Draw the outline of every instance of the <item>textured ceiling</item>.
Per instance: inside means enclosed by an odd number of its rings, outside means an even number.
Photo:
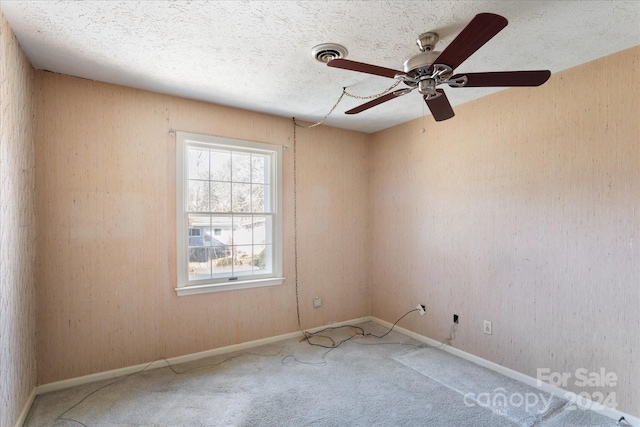
[[[435,50],[443,50],[477,13],[488,12],[500,14],[509,20],[509,25],[455,70],[459,73],[490,71],[547,69],[556,72],[640,44],[640,1],[220,1],[24,1],[0,0],[0,7],[34,67],[60,73],[314,122],[323,118],[334,105],[345,87],[349,93],[364,96],[380,93],[395,82],[391,79],[327,67],[312,58],[310,52],[315,45],[330,42],[342,44],[349,50],[348,59],[401,70],[404,61],[419,52],[414,40],[421,32],[436,31],[442,37]],[[430,114],[419,94],[415,92],[375,107],[358,115],[344,115],[345,111],[366,101],[345,96],[324,124],[344,128],[372,132]],[[443,86],[453,106],[494,92],[501,89],[471,88],[455,89]],[[613,71],[605,79],[616,78]]]

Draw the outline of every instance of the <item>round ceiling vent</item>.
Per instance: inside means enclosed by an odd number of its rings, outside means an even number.
[[[346,48],[340,45],[332,43],[325,43],[316,46],[312,48],[311,53],[312,57],[318,61],[326,64],[327,63],[334,59],[347,57],[348,52]]]

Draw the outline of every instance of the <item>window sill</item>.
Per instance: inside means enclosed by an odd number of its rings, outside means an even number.
[[[179,287],[175,289],[178,296],[183,296],[215,292],[252,288],[261,287],[281,285],[285,279],[282,277],[275,278],[252,280],[248,280],[239,282],[198,285]]]

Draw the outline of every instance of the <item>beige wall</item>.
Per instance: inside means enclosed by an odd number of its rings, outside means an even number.
[[[36,384],[35,317],[34,259],[35,253],[35,223],[34,204],[35,196],[33,122],[34,109],[32,101],[33,71],[3,15],[0,12],[0,281],[0,426],[14,425]]]
[[[293,253],[293,128],[291,119],[280,118],[44,72],[36,72],[36,103],[39,114],[36,148],[38,221],[38,383],[45,383],[297,331],[297,324]],[[180,297],[176,297],[175,242],[175,137],[168,135],[171,129],[287,145],[284,157],[285,284],[281,286]],[[302,328],[307,328],[369,315],[367,263],[369,195],[367,191],[368,135],[318,126],[311,130],[297,128],[299,280]],[[312,309],[312,297],[317,295],[323,298],[323,307]]]
[[[453,346],[534,377],[539,367],[574,375],[566,387],[575,392],[615,392],[619,410],[640,416],[640,107],[639,64],[640,46],[551,76],[550,82],[540,87],[510,89],[455,108],[456,118],[436,124],[430,117],[374,134],[372,150],[372,273],[372,315],[391,321],[419,302],[427,304],[427,316],[408,318],[406,324],[412,330],[441,341],[448,336],[454,312],[461,318]],[[575,369],[599,372],[601,367],[618,375],[617,387],[589,389],[575,387]],[[493,321],[493,336],[482,334],[483,319]],[[425,122],[426,133],[419,132]]]
[[[302,328],[306,328],[371,314],[392,322],[420,302],[428,306],[427,316],[406,317],[402,326],[438,340],[447,337],[453,312],[461,316],[454,346],[535,377],[537,367],[563,372],[604,367],[619,376],[619,386],[601,391],[616,391],[619,409],[640,416],[639,365],[640,241],[640,92],[637,79],[639,47],[552,76],[542,88],[507,90],[456,108],[457,118],[441,123],[419,120],[371,135],[328,128],[297,129],[299,274]],[[35,344],[39,384],[290,332],[297,330],[293,259],[293,132],[290,120],[43,72],[35,72],[37,221],[37,319],[33,316],[34,296],[30,267],[34,252],[20,242],[33,242],[33,150],[31,146],[31,71],[3,17],[1,25],[2,83],[1,135],[2,269],[0,344],[1,401],[10,409],[0,415],[0,425],[12,424],[35,383]],[[285,286],[177,298],[175,292],[174,138],[167,134],[170,128],[289,145],[285,158]],[[481,334],[482,319],[493,321],[494,335]],[[323,308],[312,309],[311,298],[323,297]]]

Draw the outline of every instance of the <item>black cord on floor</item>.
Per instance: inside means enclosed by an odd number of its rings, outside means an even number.
[[[163,357],[159,360],[164,360],[169,368],[174,374],[179,375],[185,374],[194,371],[210,367],[214,367],[243,356],[250,355],[268,357],[273,357],[277,356],[282,353],[284,349],[289,346],[285,345],[277,353],[269,354],[255,353],[247,352],[243,352],[226,358],[220,361],[215,363],[211,363],[199,366],[194,367],[183,371],[176,371],[173,365],[165,358]]]
[[[298,363],[313,365],[326,365],[325,357],[329,353],[344,343],[353,340],[356,336],[383,338],[388,335],[401,320],[411,313],[419,309],[412,309],[399,318],[388,331],[381,335],[376,335],[372,333],[366,333],[362,327],[353,325],[345,325],[333,327],[328,327],[312,333],[304,330],[305,339],[310,345],[329,349],[322,355],[321,362],[310,362],[299,360],[293,355],[288,355],[281,359],[281,363],[285,364],[285,361],[291,358]],[[69,412],[82,403],[92,395],[108,387],[146,370],[156,361],[149,363],[141,369],[102,386],[86,395],[79,401],[59,415],[55,420],[62,420],[74,422],[86,427],[89,427],[77,420],[63,417]],[[250,353],[244,352],[227,358],[219,362],[199,366],[183,371],[176,371],[171,363],[163,357],[157,360],[164,360],[171,371],[177,375],[185,374],[193,371],[213,366],[217,366],[242,356],[246,355],[269,356],[276,356],[281,353],[287,346],[283,346],[276,354],[268,354]],[[344,339],[337,343],[330,337],[326,335],[320,335],[324,332],[343,328],[351,328],[356,331],[349,337]],[[310,341],[314,338],[324,338],[331,341],[333,345],[326,345]],[[357,344],[363,344],[356,341],[352,341]],[[379,344],[388,344],[386,343],[376,343]]]
[[[324,348],[333,349],[338,347],[344,343],[351,340],[355,337],[360,335],[363,336],[371,336],[377,338],[382,338],[389,334],[394,328],[398,322],[411,313],[418,310],[417,308],[409,311],[399,318],[386,333],[380,335],[376,335],[372,333],[366,333],[360,326],[350,325],[345,325],[334,327],[328,327],[312,333],[311,332],[303,331],[305,338],[310,345]],[[325,335],[319,335],[326,331],[340,329],[342,328],[350,328],[358,330],[353,335],[337,343],[331,338]],[[311,342],[311,338],[315,337],[320,337],[328,339],[332,342],[332,345],[327,345]]]
[[[122,377],[112,382],[102,386],[86,395],[82,399],[59,415],[55,420],[63,420],[75,422],[84,426],[89,427],[81,422],[74,419],[64,418],[64,415],[68,413],[87,399],[94,394],[112,385],[122,381],[145,370],[155,362],[151,362],[138,371],[132,373]]]
[[[197,370],[213,366],[217,366],[244,355],[253,355],[274,357],[281,353],[288,346],[284,346],[276,354],[265,354],[244,352],[227,358],[219,362],[199,366],[180,372],[175,370],[173,366],[166,358],[162,357],[155,361],[149,363],[139,370],[119,378],[94,390],[86,395],[80,400],[66,410],[56,418],[56,421],[61,420],[74,422],[85,427],[90,427],[85,424],[75,419],[63,417],[65,415],[85,401],[91,396],[100,391],[105,389],[130,377],[138,374],[148,369],[151,365],[157,361],[163,360],[166,362],[167,366],[174,374],[179,375],[185,374]]]
[[[378,336],[373,334],[369,334],[367,335],[373,336],[377,338],[382,338],[389,334],[394,328],[395,327],[397,323],[409,314],[415,311],[419,311],[418,310],[417,308],[409,311],[399,318],[386,333],[380,336]]]
[[[332,327],[328,327],[318,331],[312,333],[310,332],[304,331],[305,337],[307,342],[311,345],[329,349],[333,349],[338,347],[345,342],[350,340],[359,335],[365,335],[364,331],[361,327],[352,325],[341,325],[343,326]],[[325,335],[319,335],[324,332],[331,330],[341,329],[344,328],[350,328],[355,329],[358,331],[352,335],[348,338],[344,339],[336,344],[334,340],[330,337]],[[312,342],[311,339],[317,337],[325,338],[331,341],[333,345],[326,345]]]

